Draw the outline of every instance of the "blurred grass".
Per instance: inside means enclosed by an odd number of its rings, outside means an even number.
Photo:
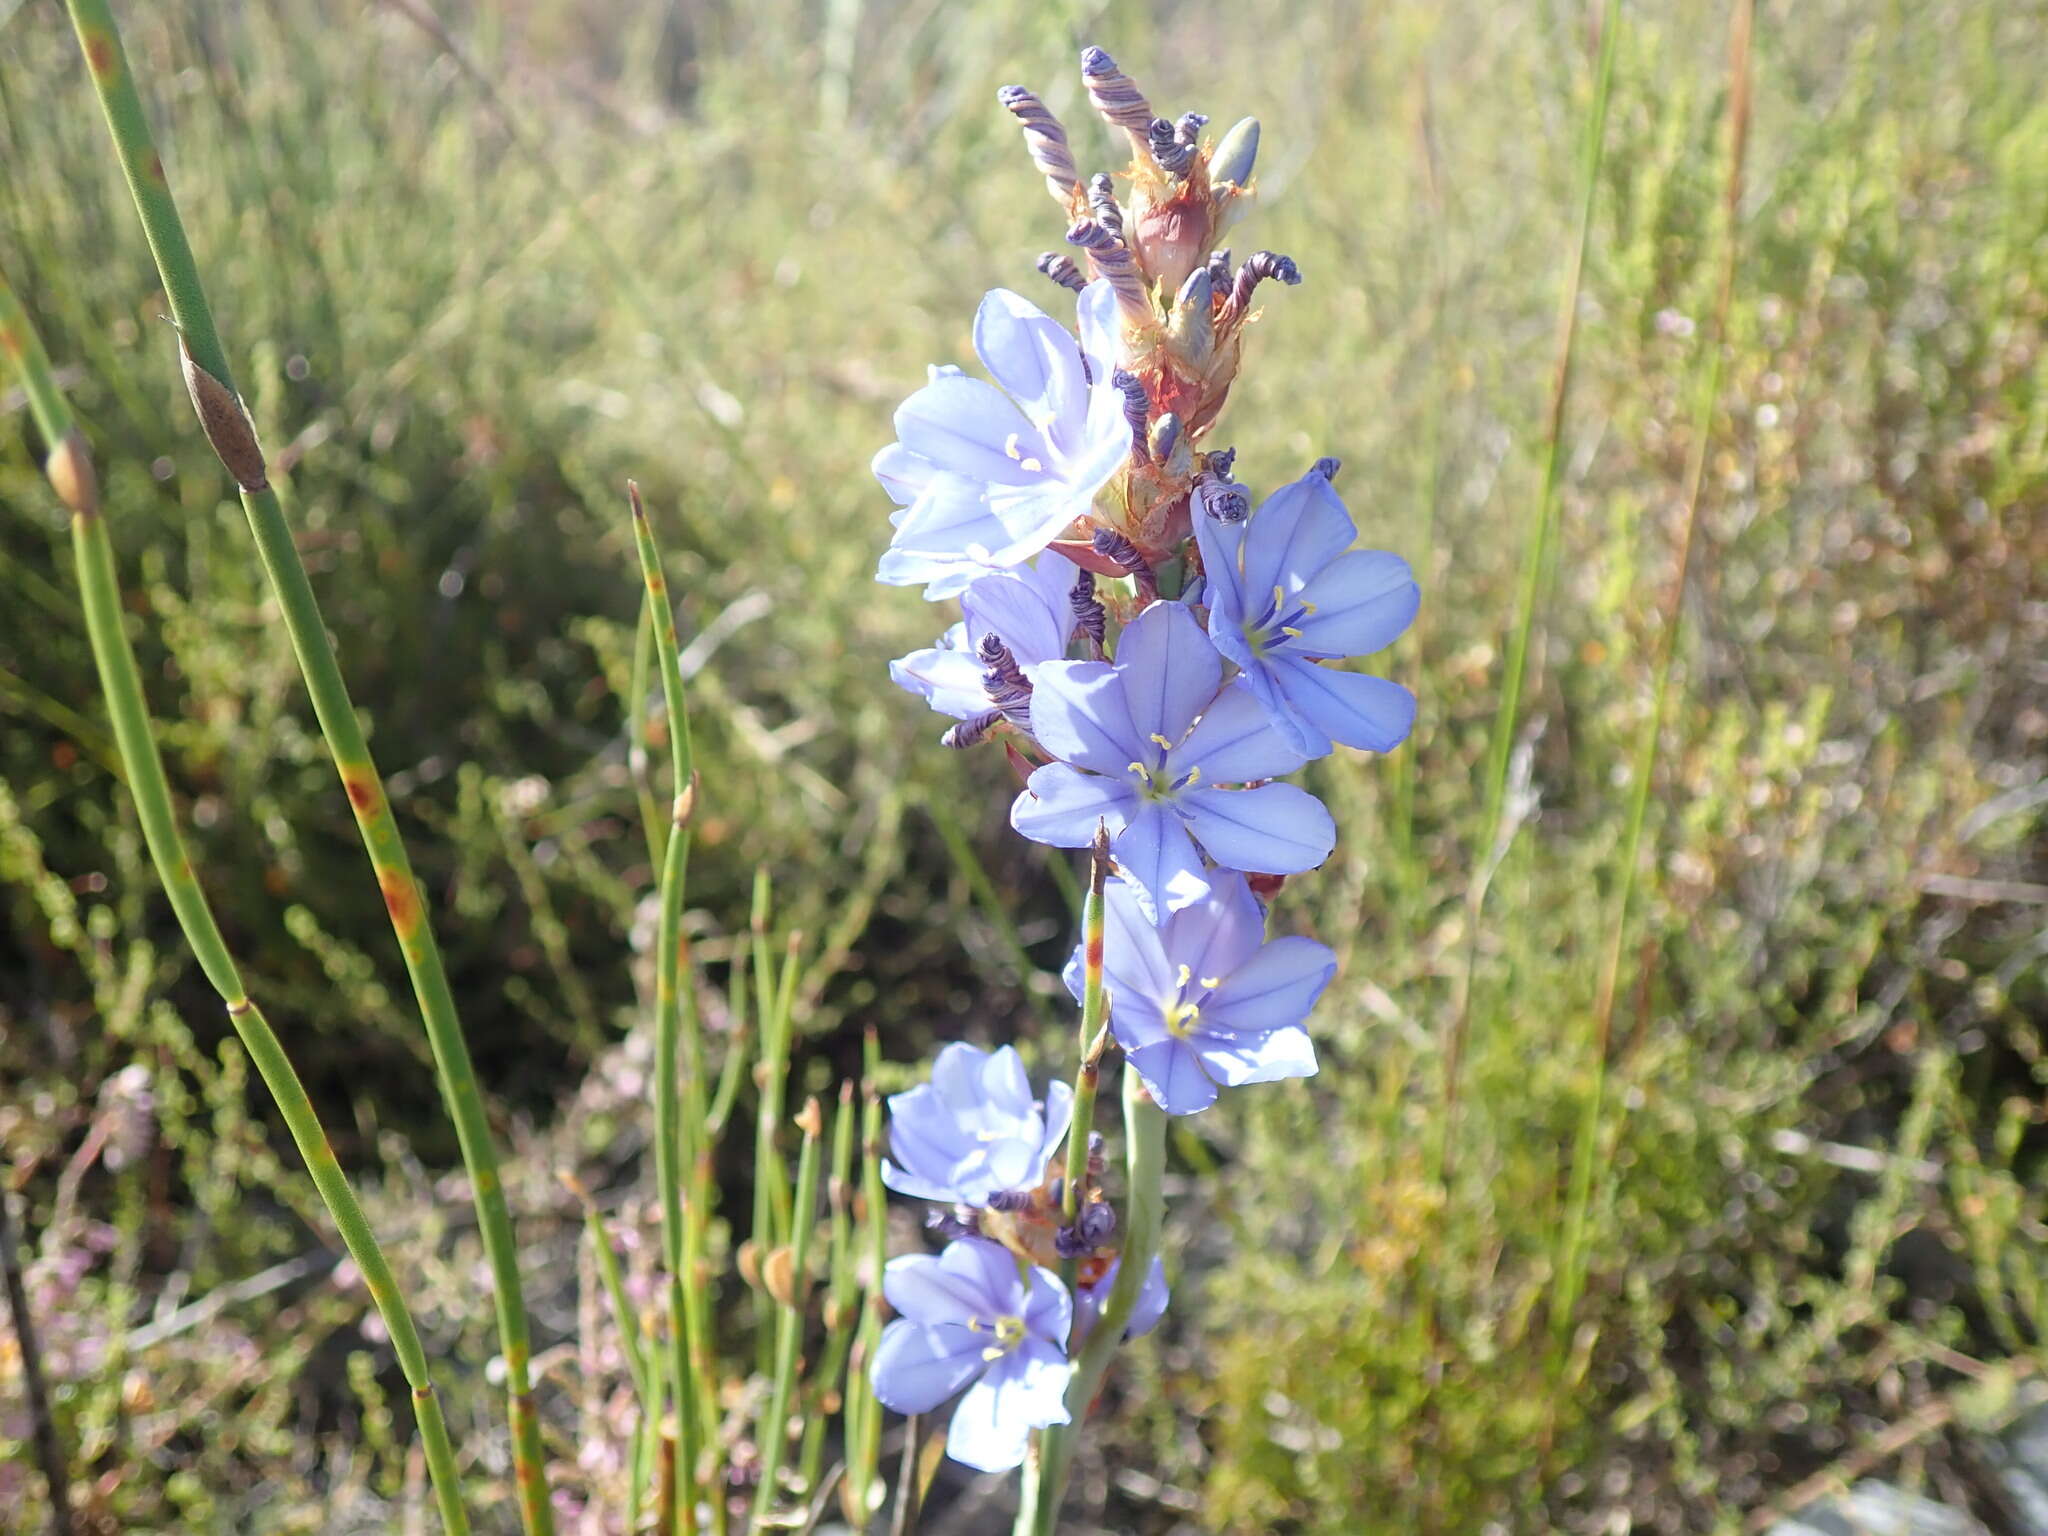
[[[747,952],[748,893],[758,862],[810,937],[802,1086],[858,1059],[856,1025],[906,1064],[932,1039],[1031,1030],[1070,937],[1068,902],[1041,854],[1003,830],[1007,771],[938,750],[932,720],[887,686],[881,663],[928,640],[933,615],[870,581],[883,499],[864,472],[928,360],[961,360],[984,287],[1030,292],[1058,220],[993,102],[1017,78],[1080,126],[1072,43],[1103,41],[1162,107],[1266,122],[1262,212],[1235,234],[1298,258],[1309,282],[1269,300],[1223,440],[1269,486],[1324,451],[1370,538],[1425,573],[1417,636],[1399,652],[1422,714],[1413,746],[1317,766],[1345,834],[1337,861],[1290,884],[1283,921],[1338,945],[1341,980],[1320,1016],[1324,1074],[1310,1086],[1231,1098],[1183,1131],[1176,1327],[1122,1369],[1122,1433],[1083,1461],[1076,1483],[1107,1529],[1718,1531],[1931,1397],[2039,1347],[2043,847],[2048,755],[2048,48],[2040,7],[1766,4],[1759,17],[1749,186],[1675,697],[1646,839],[1637,945],[1624,957],[1588,1218],[1586,1285],[1549,1347],[1572,1140],[1594,1080],[1588,1033],[1670,569],[1721,185],[1725,6],[1671,0],[1626,8],[1579,317],[1554,564],[1547,576],[1512,770],[1510,817],[1481,928],[1469,933],[1464,894],[1498,830],[1477,825],[1520,541],[1542,474],[1555,307],[1592,75],[1590,6],[1300,6],[1278,29],[1211,2],[1060,13],[1024,6],[557,4],[445,12],[477,79],[399,9],[297,1],[229,10],[180,3],[122,17],[157,81],[167,159],[240,373],[417,854],[483,1074],[524,1151],[526,1206],[576,1230],[548,1164],[584,1159],[623,1168],[645,1135],[626,1094],[601,1092],[644,986],[650,885],[622,732],[637,594],[620,483],[632,474],[661,519],[688,636],[703,778],[691,911],[697,955],[718,987]],[[321,1228],[311,1196],[249,1120],[245,1067],[189,970],[112,777],[66,556],[16,402],[0,399],[0,1129],[70,1324],[70,1432],[109,1519],[270,1529],[371,1529],[405,1492],[403,1434],[352,1455],[375,1394],[304,1384],[364,1379],[359,1295],[332,1283],[228,1308],[205,1328],[125,1352],[106,1320],[149,1316],[303,1253]],[[165,365],[173,345],[123,191],[100,164],[88,87],[52,6],[0,7],[0,241],[95,442],[166,754],[211,891],[347,1157],[381,1174],[388,1217],[445,1299],[422,1328],[442,1347],[487,1354],[472,1236],[427,1197],[454,1154],[336,791],[225,486]],[[1474,953],[1463,1105],[1445,1186],[1432,1179],[1445,1043]],[[123,1065],[151,1082],[143,1150],[117,1168],[78,1161],[95,1125],[124,1124]],[[1971,1496],[1970,1460],[1937,1438],[1890,1469]],[[565,1292],[539,1330],[560,1338],[575,1315]]]

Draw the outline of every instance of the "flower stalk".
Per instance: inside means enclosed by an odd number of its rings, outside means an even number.
[[[40,341],[5,276],[0,274],[0,354],[13,359],[34,417],[50,449],[46,467],[54,489],[71,514],[72,541],[87,631],[127,782],[150,855],[178,923],[278,1109],[391,1338],[393,1349],[411,1392],[414,1414],[444,1530],[454,1536],[469,1530],[454,1450],[423,1345],[393,1271],[337,1159],[310,1100],[263,1010],[249,997],[187,853],[152,728],[139,670],[123,622],[117,569],[98,498],[89,454]]]

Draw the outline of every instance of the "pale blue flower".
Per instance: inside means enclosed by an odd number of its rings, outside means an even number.
[[[1065,1351],[1073,1314],[1070,1297],[1057,1278],[1034,1266],[1020,1267],[1008,1250],[983,1238],[956,1239],[939,1255],[905,1255],[887,1263],[883,1280],[884,1297],[900,1315],[885,1328],[870,1374],[875,1394],[884,1405],[902,1414],[929,1413],[966,1388],[953,1416],[946,1447],[951,1458],[986,1472],[1008,1471],[1023,1462],[1031,1430],[1070,1422],[1064,1399],[1072,1370]]]
[[[1243,669],[1244,679],[1293,748],[1310,758],[1326,755],[1336,743],[1385,753],[1405,739],[1412,726],[1416,702],[1406,688],[1383,678],[1322,665],[1325,661],[1372,654],[1391,644],[1413,621],[1420,593],[1407,562],[1385,551],[1351,549],[1357,531],[1323,468],[1318,468],[1272,494],[1249,519],[1234,524],[1199,515],[1194,520],[1205,572],[1210,635],[1220,653]]]
[[[1115,355],[1115,300],[1106,282],[1096,282],[1080,295],[1081,341],[1029,301],[1000,288],[987,295],[976,315],[973,343],[994,385],[952,369],[934,370],[930,382],[899,406],[895,418],[898,440],[876,456],[874,473],[899,506],[890,547],[878,567],[878,580],[894,585],[924,584],[930,599],[955,595],[980,575],[1027,561],[1089,511],[1097,494],[1128,459],[1131,440],[1121,392],[1111,380]]]
[[[1118,868],[1137,889],[1148,909],[1161,916],[1203,898],[1211,881],[1202,854],[1226,869],[1278,874],[1299,873],[1323,863],[1334,845],[1334,822],[1320,802],[1295,786],[1272,783],[1230,789],[1293,772],[1304,760],[1274,728],[1256,697],[1241,680],[1222,685],[1223,661],[1185,605],[1157,601],[1122,631],[1114,663],[1049,661],[1037,669],[1032,704],[1033,734],[1058,761],[1037,769],[1012,807],[1012,825],[1023,835],[1058,847],[1087,847],[1100,821],[1108,825]]]
[[[1039,662],[1065,657],[1076,621],[1071,595],[1079,570],[1063,557],[1048,550],[1030,567],[979,576],[960,597],[963,620],[949,628],[935,646],[910,653],[890,663],[890,676],[899,686],[926,699],[933,710],[964,720],[988,712],[997,700],[986,684],[987,663],[980,650],[988,637],[995,636],[1028,679]]]
[[[881,1177],[890,1188],[912,1197],[973,1206],[985,1206],[994,1193],[1037,1187],[1068,1128],[1073,1090],[1064,1082],[1053,1082],[1042,1106],[1034,1100],[1022,1062],[1014,1048],[1004,1046],[991,1053],[965,1042],[953,1042],[938,1052],[930,1082],[890,1097],[890,1145],[896,1161],[883,1160]]]

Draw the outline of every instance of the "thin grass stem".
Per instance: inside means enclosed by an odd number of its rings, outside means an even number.
[[[1722,196],[1722,218],[1715,303],[1697,355],[1690,444],[1684,478],[1674,576],[1665,598],[1653,676],[1651,705],[1640,726],[1632,756],[1631,789],[1616,896],[1596,994],[1591,1033],[1593,1082],[1578,1125],[1556,1270],[1558,1280],[1552,1319],[1555,1348],[1564,1350],[1589,1263],[1586,1234],[1604,1106],[1614,1008],[1660,744],[1671,701],[1673,668],[1684,618],[1684,598],[1694,547],[1701,490],[1721,381],[1726,334],[1740,247],[1740,211],[1749,121],[1754,0],[1733,0],[1730,23],[1730,88],[1727,99],[1728,161]]]
[[[758,1533],[767,1526],[777,1500],[778,1486],[789,1439],[789,1414],[797,1373],[798,1353],[802,1341],[808,1289],[808,1264],[816,1226],[815,1215],[820,1171],[823,1118],[818,1099],[809,1098],[795,1120],[802,1132],[790,1241],[785,1251],[788,1255],[787,1295],[780,1298],[775,1360],[768,1409],[756,1435],[761,1454],[761,1472],[748,1530]]]
[[[531,1385],[530,1334],[519,1272],[516,1239],[483,1102],[439,953],[405,848],[344,681],[306,571],[267,473],[255,431],[233,382],[198,272],[107,0],[68,0],[73,25],[178,327],[187,385],[207,438],[236,482],[326,743],[348,796],[410,977],[468,1174],[486,1256],[492,1271],[501,1353],[505,1362],[514,1474],[523,1525],[529,1536],[552,1536],[553,1522]]]

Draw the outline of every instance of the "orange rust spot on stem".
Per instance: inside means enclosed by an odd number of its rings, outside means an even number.
[[[89,70],[98,80],[110,79],[116,67],[117,53],[113,39],[103,33],[87,33],[81,39]]]
[[[376,787],[369,779],[353,774],[343,774],[343,785],[353,808],[359,816],[368,816],[376,806]]]
[[[0,328],[0,351],[4,351],[8,356],[18,360],[24,355],[24,345],[19,335],[11,329]]]
[[[160,155],[152,150],[146,168],[146,173],[149,179],[155,183],[162,184],[166,182],[165,170]]]
[[[419,908],[417,894],[409,880],[396,870],[386,870],[379,874],[379,885],[392,925],[402,938],[408,938],[418,926]]]

